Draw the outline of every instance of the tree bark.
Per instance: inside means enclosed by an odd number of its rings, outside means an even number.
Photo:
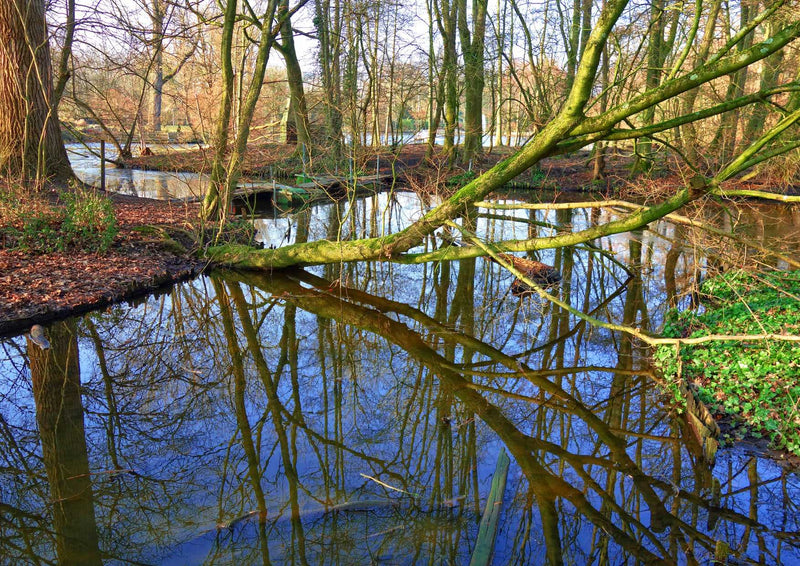
[[[59,59],[56,83],[54,87],[54,94],[51,100],[51,104],[57,108],[69,79],[71,75],[70,70],[70,61],[72,54],[72,48],[76,24],[75,19],[75,0],[67,0],[67,10],[65,26],[65,35],[64,42]]]
[[[664,36],[665,25],[664,20],[664,0],[650,0],[650,23],[647,53],[647,66],[645,83],[646,89],[651,90],[657,87],[661,80],[663,62],[666,57],[664,50],[665,41]],[[635,171],[647,171],[652,167],[653,157],[652,140],[646,136],[637,140],[637,146],[636,159],[633,167]],[[645,128],[653,124],[655,116],[655,106],[650,106],[642,112],[642,124]]]
[[[286,65],[287,79],[291,100],[289,118],[294,124],[298,146],[305,147],[309,156],[311,149],[311,139],[309,119],[303,83],[302,71],[298,61],[294,41],[291,20],[288,14],[289,10],[289,0],[283,0],[279,8],[278,18],[284,18],[281,28],[281,42],[280,51],[283,56]],[[287,123],[287,133],[289,128]]]
[[[64,180],[72,178],[72,171],[61,136],[56,107],[54,103],[51,61],[45,16],[45,0],[8,0],[0,3],[0,37],[2,41],[0,48],[0,173],[14,177],[42,179],[48,177]]]
[[[220,217],[222,206],[221,199],[223,198],[225,173],[225,158],[227,150],[230,122],[233,104],[233,96],[234,78],[232,58],[232,47],[238,0],[227,0],[224,15],[220,51],[222,75],[222,96],[215,128],[214,141],[214,158],[211,171],[209,187],[205,196],[202,209],[202,216],[207,219],[216,219]]]
[[[784,55],[784,51],[779,51],[764,60],[762,67],[759,88],[759,92],[765,92],[773,88],[778,84]],[[748,144],[755,140],[763,129],[768,115],[768,106],[764,103],[760,103],[753,108],[744,130],[743,143]],[[767,31],[767,35],[771,35],[775,27],[775,22],[768,22],[766,26]]]
[[[330,0],[315,0],[315,25],[317,30],[319,43],[319,56],[324,97],[325,120],[327,143],[335,160],[341,156],[342,150],[341,65],[341,37],[342,29],[341,6],[339,0],[333,0],[333,7]]]
[[[716,134],[710,145],[710,154],[717,158],[719,164],[723,164],[732,158],[737,147],[740,116],[740,112],[738,108],[724,115]],[[724,100],[730,100],[740,97],[744,94],[749,70],[746,65],[730,76],[730,81]],[[746,3],[742,3],[740,10],[740,26],[743,30],[753,17],[753,7]],[[737,47],[737,51],[744,52],[752,47],[754,39],[754,32],[750,31],[742,40]]]
[[[153,0],[151,17],[153,40],[154,59],[153,64],[155,76],[153,82],[152,132],[157,132],[161,131],[162,119],[162,104],[164,81],[163,51],[164,47],[164,9],[163,0]]]
[[[231,153],[225,168],[220,167],[216,161],[212,167],[212,182],[209,188],[209,195],[216,186],[215,207],[213,202],[208,210],[216,213],[218,218],[225,219],[230,209],[232,194],[238,184],[245,155],[254,113],[256,108],[263,84],[270,53],[278,30],[273,30],[271,26],[275,18],[277,7],[277,0],[269,0],[261,21],[261,35],[258,45],[257,54],[252,76],[249,83],[240,111],[237,123],[237,136]],[[224,180],[215,180],[214,173],[224,170]],[[221,114],[221,121],[218,127],[227,126],[227,121]]]
[[[444,82],[444,115],[445,127],[443,145],[443,153],[452,161],[455,150],[455,133],[458,121],[457,56],[456,45],[457,19],[459,0],[433,0],[437,23],[443,42],[443,52],[441,78]]]
[[[715,31],[717,27],[717,20],[722,4],[722,0],[713,0],[709,12],[706,22],[704,34],[697,52],[697,61],[706,61],[715,37]],[[682,126],[680,130],[681,142],[683,151],[690,163],[696,164],[700,155],[697,142],[697,132],[694,122]],[[686,115],[692,113],[699,93],[699,89],[693,89],[687,93],[683,100],[682,107],[682,114]]]
[[[466,0],[460,0],[461,5],[459,9],[459,29],[462,48],[464,56],[465,105],[464,116],[464,129],[465,133],[462,158],[464,162],[468,162],[476,155],[481,153],[483,132],[482,125],[483,111],[485,28],[486,28],[487,0],[472,0],[472,31],[470,31],[467,19]]]

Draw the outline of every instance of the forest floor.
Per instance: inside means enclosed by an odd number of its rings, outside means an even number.
[[[164,238],[150,232],[141,230],[142,226],[159,226],[174,238],[181,238],[181,234],[195,230],[199,210],[197,205],[178,204],[113,194],[109,194],[119,230],[109,248],[103,252],[85,250],[73,247],[63,250],[54,249],[43,252],[23,247],[4,245],[7,240],[0,229],[0,335],[11,334],[29,329],[33,325],[63,318],[140,296],[177,281],[189,278],[203,270],[204,264],[178,247],[166,245]],[[47,191],[54,194],[60,188],[50,187]],[[0,216],[0,228],[4,228],[4,217]],[[191,246],[192,242],[184,241],[182,245]]]
[[[20,209],[27,210],[31,225],[56,233],[60,227],[47,220],[42,224],[41,219],[50,214],[8,196],[20,193],[19,187],[11,191],[8,186],[0,189],[0,335],[24,331],[32,325],[84,312],[151,292],[162,286],[194,276],[206,267],[191,251],[200,232],[198,204],[159,201],[109,193],[119,231],[106,251],[87,251],[74,245],[58,249],[35,250],[36,245],[19,246],[22,223]],[[588,153],[578,153],[570,156],[547,159],[515,181],[514,187],[548,189],[557,192],[596,191],[606,196],[637,198],[642,186],[650,192],[673,191],[682,184],[677,174],[650,176],[646,183],[629,180],[631,159],[618,156],[608,160],[604,182],[592,182]],[[497,148],[473,164],[473,171],[447,167],[443,159],[424,160],[425,145],[410,145],[396,155],[386,150],[367,155],[355,165],[362,175],[395,171],[403,185],[415,191],[445,195],[457,189],[456,180],[466,181],[511,153],[511,148]],[[302,171],[304,167],[291,146],[272,145],[249,148],[244,168],[245,178],[282,174],[288,176]],[[208,172],[211,156],[208,150],[175,151],[132,159],[127,166],[147,169]],[[35,198],[43,202],[44,209],[63,207],[58,196],[64,187],[47,187]],[[314,164],[313,173],[335,174],[322,158]],[[144,226],[156,226],[156,230],[144,230]]]

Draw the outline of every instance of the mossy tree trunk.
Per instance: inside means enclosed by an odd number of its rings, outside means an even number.
[[[443,43],[442,68],[440,75],[443,75],[444,87],[444,117],[445,125],[443,145],[443,153],[452,161],[455,150],[455,136],[458,120],[458,71],[456,41],[459,0],[433,0],[437,24]]]
[[[736,108],[724,115],[715,136],[710,145],[709,153],[717,158],[719,164],[724,164],[733,158],[739,136],[740,109]],[[730,74],[730,80],[724,100],[731,100],[744,95],[749,70],[746,66]],[[744,30],[753,17],[753,11],[756,6],[752,6],[748,3],[742,3],[740,9],[740,25]],[[744,52],[751,48],[753,44],[755,31],[751,31],[742,39],[737,48],[740,52]]]
[[[323,101],[325,117],[326,143],[335,161],[342,155],[342,115],[341,62],[342,48],[342,8],[340,0],[315,0],[315,17],[314,21],[318,36],[319,44],[319,59],[321,71],[321,79],[324,97]]]
[[[222,80],[222,90],[219,110],[215,127],[214,140],[214,158],[212,164],[209,186],[203,203],[202,212],[203,217],[209,219],[219,218],[222,206],[220,201],[223,197],[225,173],[225,158],[227,151],[230,124],[233,102],[234,76],[232,57],[232,48],[238,0],[227,0],[224,13],[220,49]]]
[[[482,129],[483,109],[485,32],[486,28],[487,0],[473,0],[471,10],[472,31],[470,31],[467,15],[466,0],[459,0],[460,5],[458,17],[458,25],[461,43],[464,56],[464,138],[462,160],[468,162],[482,151],[483,127]]]
[[[238,184],[245,155],[252,121],[262,88],[271,49],[279,31],[272,28],[277,9],[277,0],[269,0],[259,24],[261,34],[258,45],[255,64],[245,97],[240,108],[235,141],[230,156],[226,158],[227,140],[227,130],[230,119],[233,84],[230,44],[226,41],[224,34],[228,34],[228,42],[232,38],[235,21],[235,0],[232,16],[230,12],[230,4],[226,7],[223,30],[223,82],[224,94],[217,126],[217,141],[210,185],[203,204],[203,213],[206,218],[225,218],[229,210],[233,192]],[[225,69],[229,65],[230,76],[226,75]]]
[[[658,86],[660,80],[664,55],[664,0],[650,0],[650,26],[648,32],[647,67],[645,84],[647,89],[652,89]],[[634,164],[634,170],[643,171],[649,169],[652,163],[652,140],[648,137],[644,137],[637,140],[636,145],[636,160]],[[649,106],[642,114],[642,122],[645,127],[653,124],[655,115],[655,106]]]
[[[428,82],[429,101],[427,115],[428,136],[425,156],[427,160],[433,156],[438,130],[441,122],[444,99],[444,91],[445,83],[443,79],[443,71],[442,67],[437,68],[437,61],[435,47],[435,26],[438,21],[434,4],[438,0],[427,0],[426,4],[429,21],[428,30]]]
[[[296,135],[296,141],[299,148],[305,147],[308,156],[311,152],[311,142],[310,125],[303,82],[302,71],[298,61],[293,37],[294,33],[289,15],[289,0],[282,0],[279,9],[279,16],[283,21],[281,28],[281,44],[278,46],[286,64],[287,81],[290,93],[291,102],[289,112],[289,120],[293,124]],[[289,126],[287,123],[287,137]]]
[[[696,60],[702,62],[708,58],[715,36],[715,31],[717,27],[717,20],[722,4],[722,0],[713,0],[705,21],[704,34],[697,50]],[[680,133],[682,149],[689,162],[696,165],[700,156],[697,142],[698,134],[694,122],[690,122],[680,127]],[[681,111],[684,116],[692,113],[699,93],[699,88],[688,91],[683,99]]]
[[[778,85],[784,55],[784,51],[778,51],[763,61],[760,78],[759,87],[759,91],[765,92],[773,88]],[[768,117],[768,107],[766,102],[755,105],[751,113],[744,129],[743,138],[743,143],[748,144],[758,137],[763,130]],[[770,20],[765,26],[769,36],[775,30],[777,23]]]

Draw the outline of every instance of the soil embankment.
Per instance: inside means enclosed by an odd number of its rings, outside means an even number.
[[[0,249],[0,335],[24,331],[32,325],[77,314],[151,292],[165,285],[192,277],[201,271],[205,265],[181,247],[192,245],[189,241],[173,245],[152,231],[141,230],[141,226],[156,226],[176,239],[193,230],[198,211],[196,206],[178,204],[110,194],[120,231],[111,246],[104,254],[71,250],[63,252],[39,253],[17,249]]]

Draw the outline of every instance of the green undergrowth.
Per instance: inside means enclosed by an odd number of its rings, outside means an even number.
[[[0,198],[0,210],[2,214],[0,225],[0,240],[5,248],[14,248],[39,253],[75,250],[95,252],[106,252],[119,231],[112,204],[108,198],[93,191],[80,188],[60,190],[57,203],[51,203],[26,190],[8,190]]]
[[[683,380],[696,390],[699,397],[714,414],[731,416],[734,434],[745,433],[768,438],[773,446],[800,455],[800,343],[771,339],[756,339],[749,341],[714,341],[693,345],[681,344],[679,356],[672,345],[660,346],[655,353],[656,362],[667,381],[674,387]],[[668,313],[663,333],[666,338],[690,338],[711,335],[800,335],[800,271],[763,273],[732,271],[707,280],[701,287],[701,302],[706,309],[702,312],[673,310]]]
[[[466,185],[475,179],[477,175],[473,170],[469,170],[459,173],[455,174],[449,177],[446,181],[446,186],[453,188],[459,189]]]

